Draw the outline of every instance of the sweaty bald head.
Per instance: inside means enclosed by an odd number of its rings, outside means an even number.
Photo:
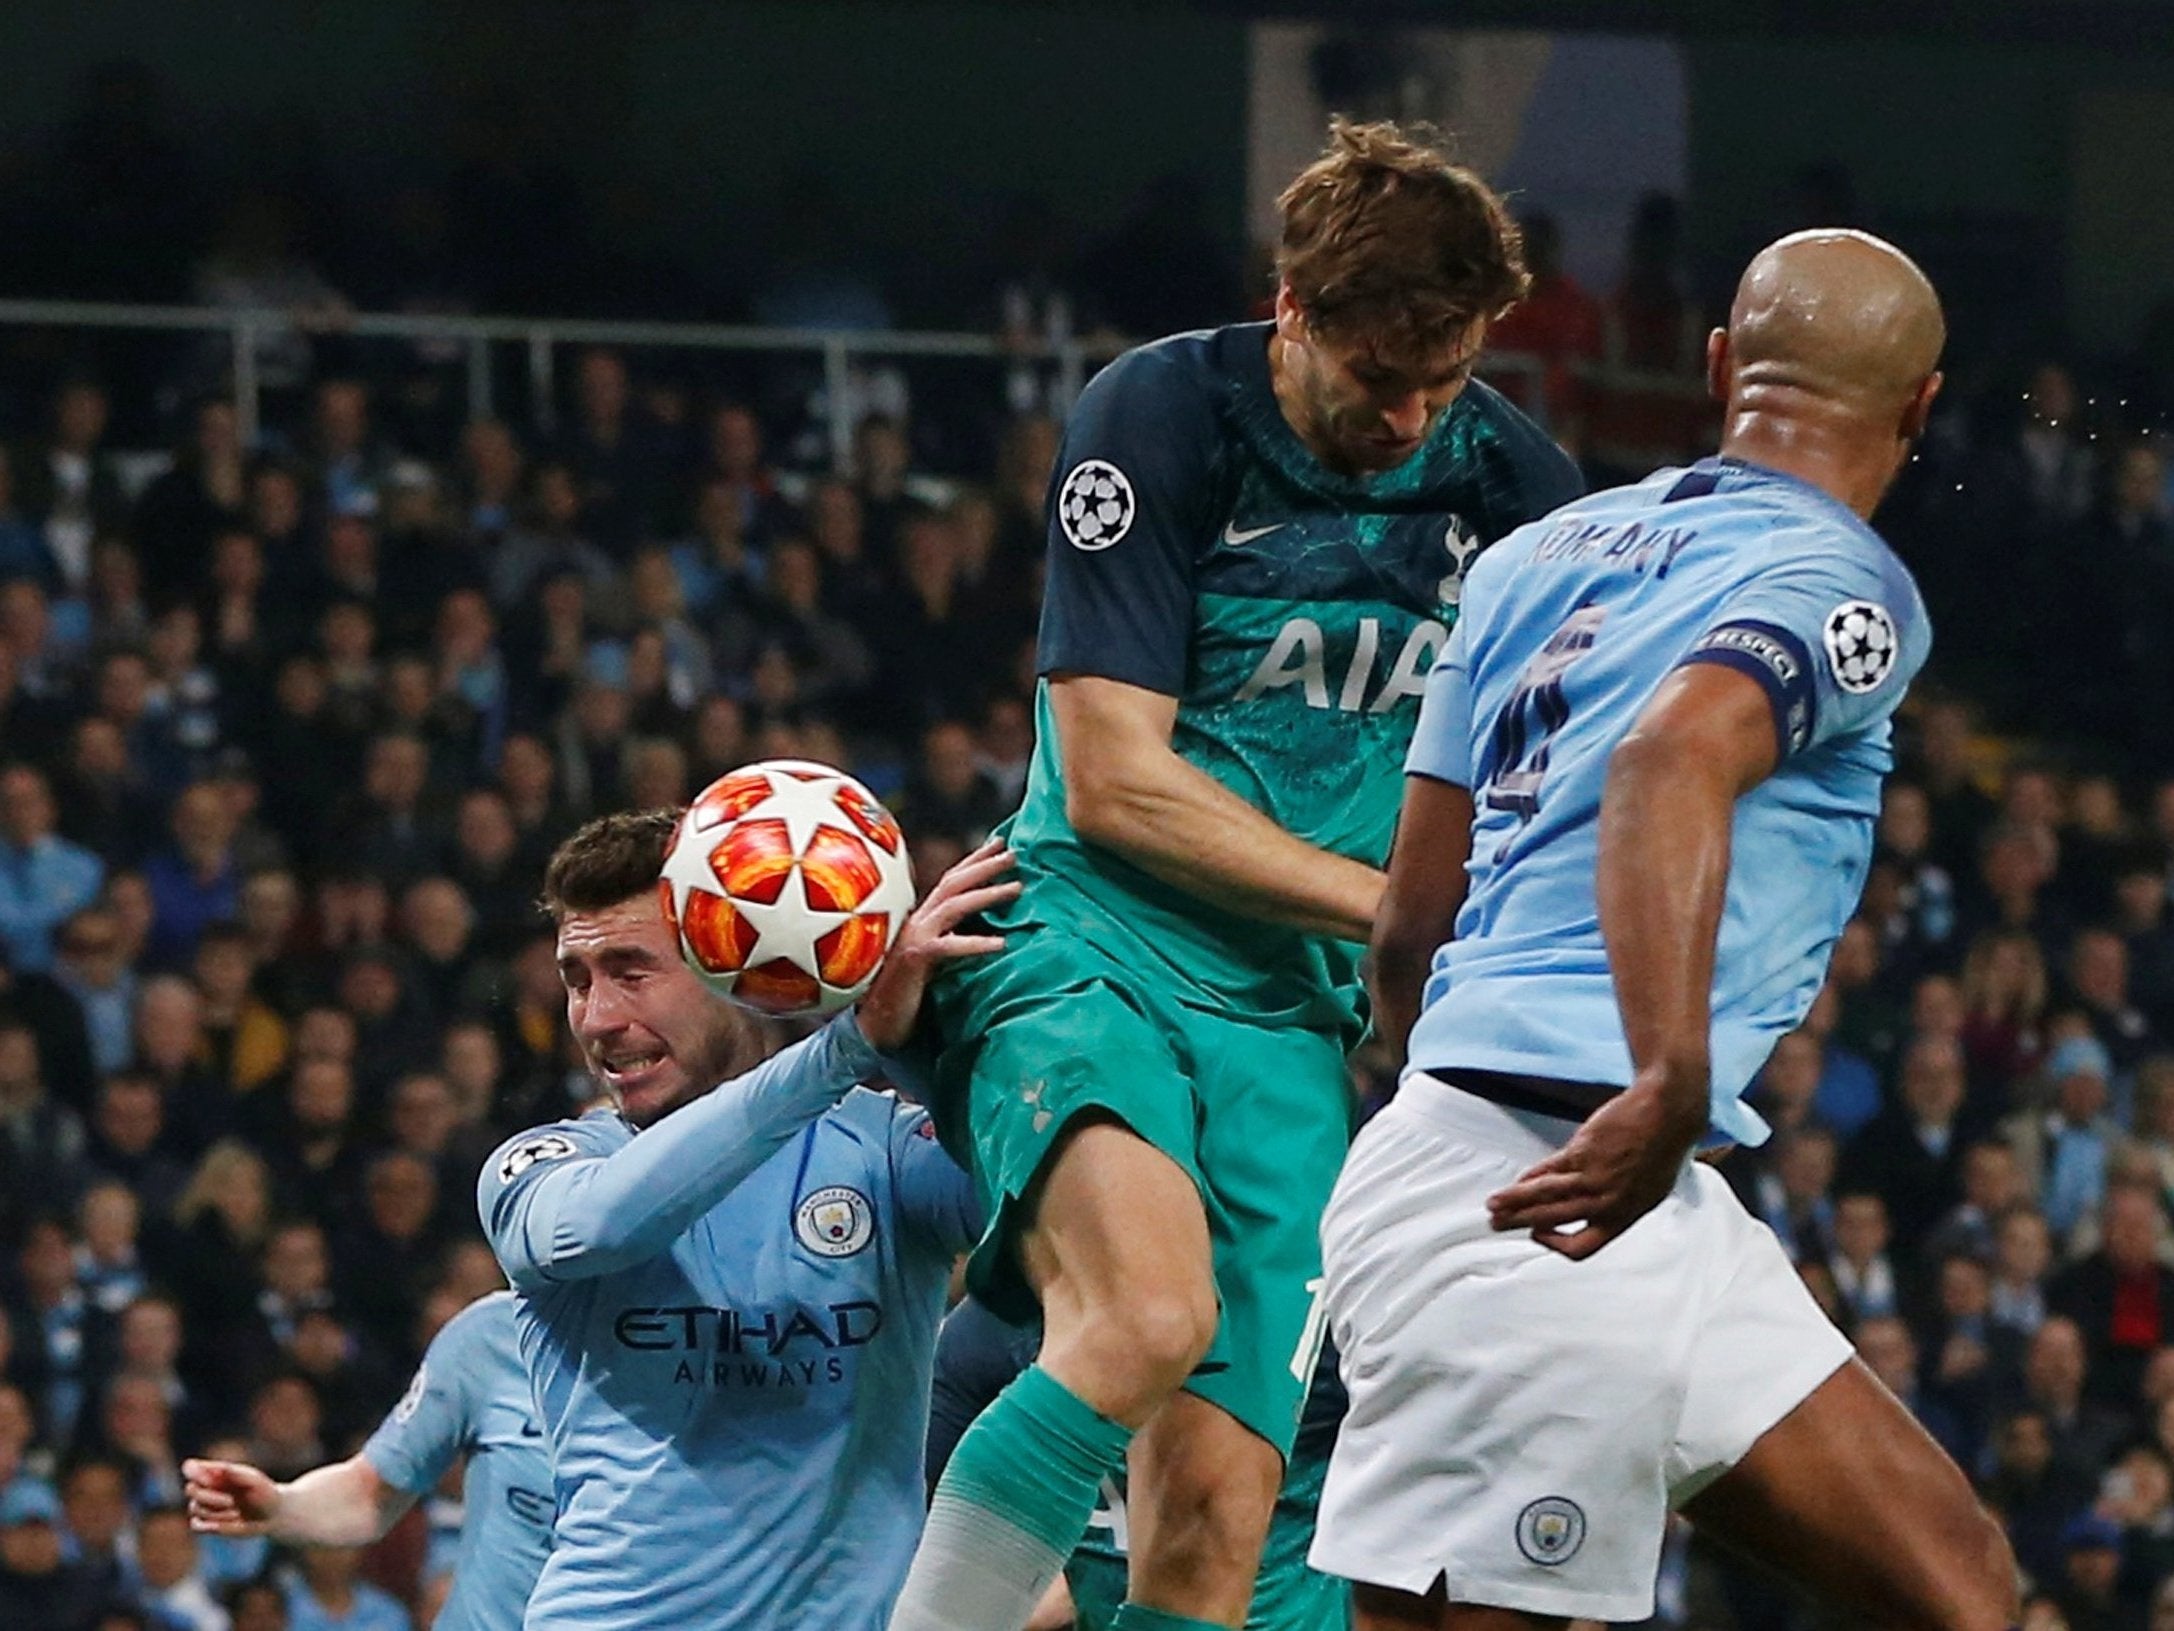
[[[1935,369],[1946,334],[1938,296],[1919,268],[1891,244],[1858,230],[1822,229],[1785,236],[1759,254],[1743,274],[1729,318],[1729,345],[1737,392],[1790,388],[1855,412],[1882,417],[1909,402]]]

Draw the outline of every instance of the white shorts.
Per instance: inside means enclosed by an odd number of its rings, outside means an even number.
[[[1728,1469],[1850,1356],[1850,1346],[1813,1301],[1771,1231],[1752,1217],[1711,1167],[1690,1162],[1666,1201],[1591,1259],[1575,1263],[1517,1233],[1491,1230],[1485,1200],[1574,1133],[1573,1121],[1514,1111],[1415,1073],[1355,1142],[1324,1218],[1325,1303],[1351,1401],[1328,1474],[1310,1561],[1324,1573],[1422,1594],[1443,1578],[1450,1602],[1625,1622],[1650,1617],[1666,1514]]]

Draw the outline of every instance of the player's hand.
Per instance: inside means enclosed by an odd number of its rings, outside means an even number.
[[[887,954],[880,973],[858,1005],[858,1021],[864,1037],[879,1051],[895,1050],[910,1037],[931,973],[940,963],[1001,951],[1005,942],[1001,936],[958,932],[962,923],[981,912],[1016,897],[1022,885],[1003,876],[1015,866],[1012,853],[1001,839],[992,838],[949,869],[912,913]]]
[[[246,1464],[190,1458],[182,1463],[191,1528],[197,1532],[248,1538],[266,1533],[282,1502],[277,1483],[261,1470]]]
[[[1691,1149],[1706,1125],[1707,1101],[1703,1083],[1678,1082],[1668,1086],[1644,1078],[1594,1111],[1566,1145],[1489,1198],[1490,1222],[1496,1231],[1530,1230],[1536,1242],[1576,1261],[1590,1257],[1630,1228],[1669,1194]]]

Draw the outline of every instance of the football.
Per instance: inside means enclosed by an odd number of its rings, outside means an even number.
[[[913,905],[913,883],[903,837],[896,820],[860,782],[830,766],[774,759],[743,767],[715,781],[689,805],[673,837],[659,886],[663,911],[689,967],[717,994],[770,1017],[820,1017],[844,1008],[868,988]]]

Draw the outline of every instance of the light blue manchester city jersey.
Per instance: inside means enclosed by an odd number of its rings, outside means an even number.
[[[527,1601],[550,1547],[554,1508],[551,1473],[525,1367],[517,1347],[513,1294],[501,1291],[479,1299],[450,1320],[433,1339],[404,1397],[365,1445],[362,1454],[388,1485],[418,1497],[426,1496],[458,1455],[466,1455],[463,1483],[464,1518],[451,1595],[436,1624],[445,1631],[519,1631]]]
[[[1866,878],[1882,778],[1891,765],[1890,717],[1930,647],[1930,626],[1913,580],[1887,546],[1847,506],[1796,478],[1734,460],[1714,459],[1577,501],[1515,532],[1481,557],[1466,580],[1461,618],[1428,685],[1407,769],[1472,789],[1476,807],[1469,891],[1452,940],[1437,950],[1409,1050],[1415,1068],[1490,1070],[1620,1087],[1633,1074],[1596,913],[1598,822],[1609,757],[1672,670],[1687,662],[1720,662],[1757,680],[1771,701],[1782,758],[1773,775],[1738,800],[1712,1002],[1712,1130],[1724,1139],[1756,1144],[1768,1129],[1740,1098],[1778,1036],[1802,1021]]]
[[[639,1134],[608,1111],[538,1130],[508,1144],[479,1181],[479,1202],[495,1247],[520,1296],[518,1327],[554,1466],[558,1515],[555,1545],[529,1606],[528,1629],[882,1631],[918,1540],[925,1507],[922,1467],[935,1340],[953,1260],[978,1237],[980,1220],[970,1181],[934,1141],[925,1111],[859,1088],[827,1112],[806,1111],[788,1137],[769,1130],[751,1164],[742,1086],[774,1077],[783,1103],[873,1057],[856,1033],[833,1026]]]

